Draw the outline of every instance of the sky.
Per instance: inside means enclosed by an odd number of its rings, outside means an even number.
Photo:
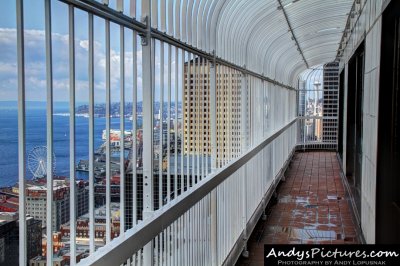
[[[44,0],[24,0],[25,51],[26,101],[46,101],[46,63],[44,7]],[[15,1],[8,1],[2,4],[0,12],[0,101],[17,101],[17,62],[16,39],[16,12]],[[52,0],[52,35],[53,63],[53,87],[54,101],[69,101],[69,61],[68,28],[68,6],[57,0]],[[88,14],[75,8],[75,24],[76,96],[76,102],[88,102]],[[94,31],[95,47],[94,57],[95,103],[105,102],[105,20],[94,16]],[[117,24],[111,23],[110,31],[111,39],[111,102],[118,102],[120,93],[120,28]],[[125,28],[125,88],[133,88],[133,34],[131,30]],[[141,66],[142,54],[140,40],[137,39],[137,66],[138,99],[142,99],[142,70]],[[160,77],[160,56],[159,44],[156,48],[156,67],[155,71],[156,77],[156,88],[155,97],[159,97]],[[129,11],[129,0],[125,0],[124,14]],[[126,101],[132,101],[132,93],[126,93]],[[115,8],[116,0],[110,0],[110,6]],[[173,55],[172,60],[172,69],[174,69],[175,60]],[[176,75],[172,75],[172,84]],[[137,14],[141,13],[139,8],[137,8]],[[167,80],[165,72],[164,83]],[[165,66],[168,60],[164,60]]]

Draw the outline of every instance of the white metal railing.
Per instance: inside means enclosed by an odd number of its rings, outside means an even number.
[[[267,203],[265,199],[275,188],[290,158],[296,144],[295,138],[297,129],[296,119],[291,122],[241,156],[203,180],[174,200],[170,202],[132,230],[127,231],[125,235],[115,239],[107,246],[98,250],[95,255],[83,260],[81,264],[108,265],[115,264],[144,265],[145,256],[151,256],[154,265],[221,265],[225,264],[230,265],[227,261],[233,247],[238,241],[244,247],[245,241],[240,237],[247,237],[250,232],[246,231],[249,223],[255,216],[259,217],[260,213],[255,213],[260,204],[264,209]],[[142,249],[150,240],[152,244],[149,254],[144,253]],[[216,240],[216,246],[211,242]]]
[[[82,249],[76,238],[77,228],[75,174],[76,155],[76,102],[83,101],[88,103],[88,170],[89,210],[88,257],[79,264],[115,265],[127,263],[131,265],[220,265],[226,263],[236,245],[243,245],[243,235],[247,236],[249,226],[275,185],[296,144],[297,128],[295,121],[296,92],[293,88],[218,58],[212,54],[194,48],[151,27],[151,13],[158,8],[156,2],[143,0],[140,15],[148,20],[148,24],[136,21],[136,1],[131,1],[130,16],[120,12],[123,8],[122,1],[117,0],[116,11],[108,7],[108,0],[101,3],[89,0],[44,0],[45,24],[47,103],[47,196],[46,205],[47,265],[52,265],[54,242],[52,236],[54,224],[52,213],[54,208],[53,193],[52,155],[54,151],[53,71],[60,63],[53,60],[52,39],[52,3],[62,4],[68,11],[68,37],[69,107],[70,217],[68,241],[72,266],[76,264],[77,251]],[[25,206],[26,198],[25,140],[26,100],[25,68],[24,29],[23,12],[23,0],[17,0],[17,36],[19,113],[18,118],[19,152],[20,234],[20,265],[27,265]],[[105,127],[106,139],[103,152],[105,160],[105,189],[104,246],[100,248],[95,215],[97,182],[95,144],[96,102],[105,102]],[[129,159],[121,151],[118,158],[120,182],[119,191],[119,217],[111,211],[113,166],[110,133],[115,124],[122,133],[120,147],[125,147],[124,130],[132,130],[132,138]],[[78,81],[76,51],[78,41],[87,41],[87,78]],[[77,81],[88,83],[88,98],[76,99]],[[80,40],[75,31],[83,25],[87,25],[87,34]],[[118,121],[112,120],[116,113],[111,108],[113,101],[119,102]],[[98,86],[106,92],[100,101],[95,96],[99,91]],[[105,62],[101,74],[97,66],[98,58]],[[128,112],[124,106],[131,101],[132,111]],[[104,84],[97,80],[99,75],[104,75]],[[127,119],[127,115],[132,116],[132,122]],[[141,118],[144,125],[137,124]],[[120,226],[113,225],[116,220]]]

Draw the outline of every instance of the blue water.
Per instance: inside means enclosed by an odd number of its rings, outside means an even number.
[[[18,179],[18,117],[17,102],[0,102],[0,187],[14,185]],[[32,149],[37,146],[46,146],[46,108],[44,103],[31,102],[26,105],[26,152],[27,156]],[[55,174],[62,176],[69,176],[69,116],[53,115],[53,138],[54,152],[56,159],[56,165]],[[88,128],[88,118],[82,117],[76,117],[76,132],[75,136],[76,142],[76,163],[81,159],[88,159]],[[95,131],[94,136],[95,148],[99,147],[102,143],[102,132],[105,128],[106,121],[105,118],[95,118]],[[55,114],[68,112],[68,104],[64,103],[55,103],[54,108]],[[119,118],[111,118],[111,129],[119,129]],[[87,173],[77,172],[77,178],[87,179]],[[128,130],[132,128],[132,122],[126,119],[125,128]],[[26,175],[26,179],[31,179],[33,176],[27,166]]]

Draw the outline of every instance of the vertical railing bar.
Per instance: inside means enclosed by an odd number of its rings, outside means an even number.
[[[192,164],[190,170],[191,168],[191,186],[193,187],[196,181],[195,179],[196,169],[196,160],[195,162],[196,154],[196,132],[195,128],[197,127],[197,123],[193,123],[189,129],[191,140],[190,151],[191,149],[191,158]],[[191,72],[190,72],[193,77],[193,87],[192,85],[191,89],[193,92],[193,97],[190,102],[191,104],[193,98],[193,109],[190,109],[192,115],[192,110],[193,112],[193,121],[196,121],[196,114],[197,116],[196,110],[197,106],[196,105],[196,83],[197,85],[196,78],[196,55],[192,54],[193,59],[193,63],[189,61]]]
[[[133,31],[132,55],[133,73],[133,84],[132,107],[132,163],[131,161],[132,169],[132,227],[136,226],[137,220],[137,162],[137,35],[136,31]],[[132,0],[131,3],[132,5]]]
[[[205,216],[203,212],[204,202],[204,197],[199,203],[199,210],[198,215],[199,219],[198,230],[198,236],[199,236],[198,240],[198,244],[199,250],[198,249],[199,257],[198,259],[199,265],[203,265],[203,258],[204,254],[203,249],[203,241],[204,233],[205,233],[203,225],[204,225],[204,220],[206,216]]]
[[[201,230],[201,242],[202,256],[201,265],[207,265],[206,256],[206,254],[210,255],[209,254],[206,250],[207,232],[207,224],[208,216],[206,210],[207,200],[207,196],[202,199],[202,204],[201,215],[202,219]]]
[[[192,208],[187,211],[187,233],[188,245],[187,258],[188,264],[186,265],[193,265],[192,258],[193,239],[192,228]]]
[[[227,144],[228,149],[222,149],[223,151],[223,165],[224,167],[227,163],[229,156],[229,133],[230,135],[229,126],[229,120],[226,116],[222,116],[221,123],[221,130],[223,130],[227,129],[226,135],[221,136],[221,146],[224,147],[225,145],[225,140]],[[221,82],[222,82],[223,89],[223,93],[224,97],[223,96],[223,101],[227,100],[227,107],[224,107],[222,103],[221,105],[221,111],[223,112],[226,110],[230,111],[229,110],[229,102],[230,104],[229,96],[228,83],[229,79],[228,76],[229,71],[228,67],[224,66],[223,69],[223,74]],[[227,119],[227,121],[224,120]]]
[[[119,12],[123,13],[124,9],[124,1],[122,0],[117,0],[116,10]]]
[[[184,236],[185,242],[185,260],[184,264],[186,265],[190,265],[189,258],[190,260],[190,251],[191,239],[189,233],[189,220],[190,210],[186,212],[185,217],[185,226],[184,224],[185,230],[185,238]]]
[[[189,227],[190,233],[189,231],[191,241],[190,250],[190,265],[195,265],[194,259],[194,255],[195,237],[195,229],[194,231],[195,225],[195,220],[194,209],[195,211],[194,205],[189,211]],[[193,171],[192,174],[193,175],[194,175]]]
[[[16,3],[17,50],[18,86],[18,171],[19,193],[19,265],[27,265],[27,238],[26,215],[26,210],[25,206],[26,202],[26,182],[25,178],[26,170],[26,141],[25,102],[25,72],[24,37],[24,15],[23,0],[17,0]]]
[[[183,265],[184,261],[184,254],[185,249],[184,240],[184,215],[179,218],[180,224],[180,230],[179,228],[180,236],[180,263],[178,264]]]
[[[193,219],[191,224],[192,230],[192,237],[193,241],[192,250],[192,265],[198,265],[197,260],[197,225],[198,221],[197,212],[197,204],[195,204],[192,208],[192,215]]]
[[[171,265],[172,254],[171,256],[172,251],[172,234],[171,230],[172,226],[170,225],[166,228],[165,232],[166,230],[167,235],[166,239],[167,243],[166,247],[167,253],[168,251],[167,256],[166,265]]]
[[[94,35],[93,18],[93,14],[89,13],[88,19],[89,41],[89,64],[88,68],[89,88],[89,233],[90,237],[89,241],[90,251],[91,255],[95,250],[95,218],[94,211],[95,213],[94,196]]]
[[[209,173],[209,164],[208,162],[211,157],[211,138],[210,140],[211,134],[211,124],[210,120],[211,116],[210,101],[208,100],[210,97],[211,90],[210,89],[211,84],[210,83],[210,63],[207,59],[205,63],[206,64],[204,70],[206,74],[204,75],[207,75],[205,81],[207,81],[207,85],[205,87],[206,92],[207,90],[207,95],[206,100],[207,106],[206,110],[207,117],[205,121],[207,121],[206,126],[206,136],[207,140],[206,145],[206,156],[205,167],[206,177]],[[204,121],[204,116],[203,118],[203,123]]]
[[[120,28],[120,133],[121,131],[120,140],[120,235],[124,235],[125,229],[126,214],[125,211],[125,194],[126,186],[125,179],[126,181],[125,170],[125,43],[124,26],[121,25]],[[122,1],[118,2],[122,5]]]
[[[247,102],[246,97],[247,93],[247,87],[246,78],[247,78],[246,74],[242,73],[241,78],[241,86],[240,90],[241,96],[241,101],[240,124],[240,134],[241,138],[240,145],[240,152],[243,153],[246,149],[247,151],[247,130],[246,126],[247,112]],[[272,102],[271,99],[270,102]]]
[[[168,2],[167,13],[168,11],[167,28],[167,34],[171,36],[173,35],[174,30],[173,26],[174,18],[173,13],[174,3],[175,5],[174,1],[169,0]]]
[[[186,261],[186,248],[187,242],[186,238],[185,225],[186,217],[186,213],[180,217],[180,228],[181,238],[180,236],[181,244],[180,252],[181,254],[180,258],[181,260],[181,265],[185,265]]]
[[[110,155],[111,157],[110,144],[110,112],[111,98],[110,63],[110,20],[105,20],[106,56],[106,245],[111,241],[111,222],[110,224],[111,216],[111,182],[110,184],[111,178],[111,160]]]
[[[185,63],[185,51],[182,49],[180,49],[181,53],[181,81],[180,79],[181,85],[181,116],[182,114],[181,123],[181,163],[181,195],[184,191],[185,189],[184,164],[184,160],[185,148],[186,144],[185,143],[186,139],[185,126],[184,128],[185,122],[184,123],[186,114],[185,107],[185,82],[184,84],[185,77],[184,73]]]
[[[196,229],[196,248],[195,252],[196,256],[196,263],[198,266],[201,258],[200,239],[201,239],[200,228],[202,217],[200,216],[201,202],[201,201],[197,203],[196,208]]]
[[[160,85],[159,89],[160,91],[160,99],[159,112],[160,116],[159,127],[159,207],[160,209],[163,205],[163,120],[164,98],[164,42],[160,41],[161,42],[156,42],[159,44],[160,50]],[[167,193],[167,197],[169,200],[169,196]]]
[[[169,236],[170,236],[169,231],[169,227],[166,227],[164,231],[164,245],[165,259],[164,264],[166,265],[170,265],[169,263],[170,257],[170,253]]]
[[[223,148],[223,132],[224,134],[223,127],[224,123],[223,116],[223,110],[224,94],[225,90],[224,85],[224,76],[223,78],[225,68],[221,65],[218,65],[218,77],[219,87],[217,87],[217,101],[218,115],[219,117],[217,121],[217,137],[219,152],[219,157],[218,155],[219,162],[218,166],[219,168],[224,166],[225,154]]]
[[[170,198],[171,192],[171,177],[170,164],[171,160],[170,155],[170,137],[171,139],[170,130],[171,110],[171,46],[172,45],[168,44],[168,58],[167,56],[168,62],[168,74],[167,78],[168,86],[168,94],[167,99],[168,97],[167,110],[167,158],[166,163],[167,161],[167,192],[168,202],[172,199]],[[176,196],[178,195],[174,194],[174,198],[178,197]],[[176,184],[174,182],[174,188]]]
[[[199,137],[200,141],[199,150],[200,151],[199,156],[200,170],[199,177],[200,175],[200,180],[204,178],[205,177],[204,172],[204,148],[205,144],[204,137],[204,113],[205,115],[204,108],[204,99],[205,95],[204,82],[204,66],[205,60],[206,59],[202,58],[199,61],[199,86],[200,102],[199,123],[198,121],[199,127]]]
[[[53,248],[52,250],[53,242],[52,236],[53,228],[53,219],[52,213],[53,205],[53,93],[52,58],[52,39],[51,32],[52,34],[51,23],[51,0],[45,0],[45,28],[46,62],[46,75],[47,97],[47,110],[46,114],[47,120],[47,187],[46,223],[47,245],[47,249],[46,253],[47,257],[47,264],[52,266],[53,256]]]
[[[187,139],[186,146],[187,152],[186,157],[187,155],[186,162],[187,160],[186,171],[187,174],[186,179],[187,186],[186,190],[190,189],[190,181],[189,183],[190,177],[190,150],[191,146],[190,133],[190,121],[191,117],[190,106],[190,96],[191,92],[190,83],[190,75],[191,71],[190,59],[191,55],[188,51],[187,54],[188,57],[187,62],[187,77],[186,81],[187,91],[187,97],[186,101],[187,111],[186,109],[187,114],[186,139]]]
[[[223,94],[222,76],[222,67],[221,65],[217,65],[216,82],[216,111],[217,109],[216,116],[216,120],[217,118],[216,125],[217,125],[216,129],[217,151],[217,168],[223,167],[222,166],[222,159],[223,161],[222,152],[222,144],[221,146],[222,131],[221,127],[222,123],[221,124],[222,116],[221,105]]]
[[[159,263],[160,253],[162,253],[161,248],[161,246],[159,249],[159,244],[158,244],[160,240],[161,236],[162,238],[162,233],[159,234],[159,235],[154,238],[154,264],[155,266],[160,265],[161,265],[161,262]],[[160,260],[161,261],[161,258]]]
[[[133,18],[137,17],[136,16],[136,0],[130,0],[130,16]]]
[[[175,47],[175,73],[174,71],[175,77],[175,89],[174,106],[175,110],[174,111],[175,116],[174,125],[174,172],[175,170],[174,177],[174,194],[176,198],[178,195],[178,147],[177,143],[178,135],[178,101],[179,103],[178,96],[178,66],[179,62],[178,53],[178,49],[179,48]]]
[[[211,265],[212,260],[211,247],[211,236],[210,232],[211,226],[211,222],[207,221],[211,218],[208,218],[204,226],[206,230],[205,239],[204,246],[205,244],[205,249],[206,253],[205,254],[206,258],[206,262],[205,265]],[[210,217],[211,212],[211,208],[210,202],[211,204],[210,198],[211,200],[211,195],[210,193],[206,196],[205,207],[205,217]]]
[[[174,241],[175,233],[173,229],[174,223],[173,221],[168,227],[168,240],[167,238],[169,250],[168,255],[168,265],[173,265],[174,255]]]
[[[177,264],[177,246],[176,248],[177,242],[177,231],[176,229],[177,225],[177,221],[174,221],[171,228],[172,232],[172,252],[170,253],[174,254],[172,256],[171,266],[172,265],[176,266]]]
[[[75,28],[74,13],[74,9],[73,5],[69,5],[69,72],[70,76],[69,99],[69,113],[70,111],[69,121],[70,133],[69,131],[70,139],[70,145],[69,149],[70,157],[70,201],[70,260],[71,265],[75,265],[76,261],[76,191],[75,168],[75,46],[74,42],[75,36],[74,26]]]
[[[210,101],[210,126],[211,130],[210,134],[211,144],[211,171],[214,172],[217,167],[217,113],[216,98],[217,82],[216,84],[217,67],[215,63],[215,57],[212,63],[211,61],[210,70],[210,95],[209,93]],[[213,189],[210,194],[210,233],[211,265],[216,266],[218,261],[217,254],[217,236],[218,232],[217,227],[218,218],[217,213],[217,189]]]
[[[164,248],[165,256],[164,265],[172,265],[170,264],[171,254],[170,256],[171,252],[170,237],[171,234],[170,233],[169,226],[164,229]]]
[[[166,0],[161,0],[160,3],[160,9],[159,11],[161,12],[160,17],[160,30],[163,32],[167,31],[166,30]]]
[[[165,265],[165,261],[166,257],[165,257],[167,253],[165,249],[166,242],[165,231],[166,230],[162,230],[158,236],[160,237],[160,250],[158,256],[160,259],[160,265]],[[157,257],[156,255],[155,257]]]
[[[153,0],[153,1],[146,0],[150,2],[151,2],[151,27],[156,28],[158,28],[158,1]]]
[[[197,149],[198,150],[197,155],[197,181],[198,183],[201,178],[200,177],[200,172],[202,169],[202,167],[200,167],[200,157],[202,153],[202,148],[201,150],[203,139],[201,133],[202,123],[200,123],[200,122],[202,118],[202,111],[199,109],[203,108],[202,101],[201,103],[201,99],[203,96],[203,92],[200,90],[202,89],[201,84],[201,80],[200,76],[201,72],[200,70],[201,66],[200,61],[201,63],[201,58],[199,55],[198,59],[197,76],[198,83],[197,94],[198,94],[197,101],[198,106],[197,119],[197,138],[198,142]]]
[[[206,58],[202,58],[200,62],[199,73],[200,81],[200,89],[201,93],[200,106],[201,111],[200,114],[200,136],[201,140],[200,159],[201,170],[200,171],[201,179],[203,179],[207,176],[206,169],[206,164],[207,152],[205,152],[205,148],[208,147],[209,142],[207,136],[206,136],[209,131],[204,129],[205,121],[209,121],[209,116],[208,118],[209,113],[205,109],[207,108],[205,98],[209,93],[206,84],[205,80],[206,76],[205,75],[207,60]],[[205,115],[207,115],[207,119],[204,118]]]
[[[228,85],[227,89],[228,105],[228,110],[227,114],[229,114],[226,121],[228,122],[227,129],[228,127],[227,137],[228,157],[227,163],[228,162],[232,159],[232,127],[233,123],[232,108],[232,101],[233,103],[232,94],[232,70],[231,68],[227,68],[227,73]]]

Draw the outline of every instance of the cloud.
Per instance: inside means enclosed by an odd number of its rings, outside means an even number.
[[[25,48],[26,100],[35,100],[44,101],[46,97],[46,56],[45,33],[43,30],[25,30],[24,34]],[[17,100],[17,62],[16,39],[16,29],[0,28],[0,100]],[[56,33],[52,33],[53,78],[54,98],[57,101],[64,101],[68,99],[69,91],[69,36]],[[77,101],[88,101],[88,40],[82,39],[75,39],[75,59],[76,95]],[[95,100],[100,102],[105,100],[105,51],[104,44],[96,41],[94,45],[95,53],[94,58]],[[117,98],[120,85],[120,51],[110,50],[110,77],[113,100]],[[125,61],[125,84],[127,88],[132,88],[133,74],[133,55],[132,51],[127,50],[124,55]],[[142,61],[142,54],[140,50],[137,53],[137,65],[141,66]],[[137,79],[141,81],[141,67],[137,69],[138,76]],[[138,92],[143,90],[139,87]],[[137,83],[140,87],[141,82]]]

